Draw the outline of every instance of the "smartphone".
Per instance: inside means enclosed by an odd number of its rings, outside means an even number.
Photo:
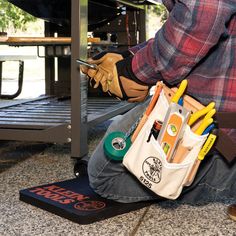
[[[89,63],[79,59],[76,59],[76,63],[77,62],[82,65],[89,67],[91,69],[97,70],[95,69],[97,69],[97,65],[95,64],[89,64]]]

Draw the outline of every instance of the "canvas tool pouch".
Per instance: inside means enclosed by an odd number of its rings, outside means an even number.
[[[184,130],[181,140],[181,145],[185,151],[185,155],[180,162],[171,162],[167,161],[166,155],[163,150],[158,141],[152,135],[150,141],[147,142],[153,124],[156,119],[163,122],[169,106],[170,101],[176,90],[177,89],[170,89],[164,85],[157,102],[144,125],[140,131],[137,137],[130,147],[123,160],[123,165],[134,175],[135,175],[140,182],[159,196],[169,199],[176,199],[181,194],[183,187],[191,184],[193,180],[189,180],[190,174],[198,156],[198,154],[207,138],[208,134],[204,135],[196,135],[193,130],[197,128],[201,120],[192,127],[190,128],[187,124]],[[189,96],[184,94],[184,107],[193,112],[204,108],[204,106]],[[174,155],[178,155],[177,151]]]

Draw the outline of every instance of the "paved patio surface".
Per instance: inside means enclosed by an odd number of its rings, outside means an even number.
[[[19,190],[30,187],[68,179],[74,177],[73,171],[74,161],[70,156],[70,145],[58,145],[18,142],[2,142],[0,144],[0,164],[1,168],[0,179],[0,236],[27,235],[106,235],[108,236],[117,235],[141,236],[150,235],[204,235],[225,235],[230,236],[236,235],[236,223],[228,218],[226,214],[226,206],[231,203],[226,200],[222,203],[211,203],[204,206],[196,206],[182,205],[175,202],[168,201],[150,206],[139,210],[88,225],[80,225],[63,218],[20,201],[19,200]],[[91,153],[104,133],[109,123],[108,122],[89,129],[89,153]]]

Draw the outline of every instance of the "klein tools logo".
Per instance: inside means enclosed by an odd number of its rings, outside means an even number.
[[[95,201],[89,200],[90,201],[86,201],[78,202],[78,203],[74,205],[74,208],[81,211],[90,211],[99,210],[105,208],[106,204],[103,202],[99,201]]]
[[[101,201],[98,201],[90,200],[90,197],[76,192],[74,192],[65,188],[61,188],[60,186],[54,185],[49,185],[47,186],[37,187],[30,190],[30,192],[45,198],[63,205],[73,205],[73,206],[76,210],[85,211],[94,211],[102,209],[106,207],[106,203]]]
[[[160,160],[158,158],[154,157],[149,157],[143,162],[142,169],[144,174],[147,179],[154,183],[159,183],[161,180],[162,164]]]

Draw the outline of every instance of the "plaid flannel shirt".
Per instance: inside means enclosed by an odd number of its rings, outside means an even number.
[[[188,79],[188,86],[187,90],[188,94],[196,98],[205,105],[212,101],[216,101],[216,109],[219,111],[231,111],[236,112],[236,0],[162,0],[169,11],[169,16],[167,20],[160,30],[156,33],[155,38],[129,49],[134,53],[134,57],[132,61],[132,69],[137,78],[147,84],[155,84],[158,80],[162,80],[171,86],[179,83],[184,79]],[[231,129],[227,131],[231,138],[236,141],[236,130]]]

